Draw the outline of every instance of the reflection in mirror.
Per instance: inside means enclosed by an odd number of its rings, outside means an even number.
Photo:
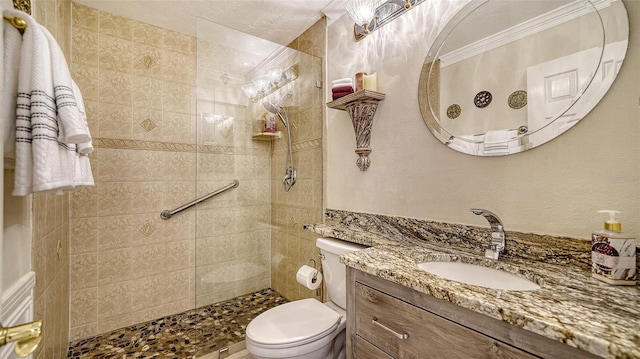
[[[420,79],[419,92],[420,105],[424,120],[430,130],[439,140],[457,151],[480,156],[497,156],[517,153],[540,145],[560,135],[578,122],[600,101],[611,85],[621,66],[626,52],[628,36],[628,21],[625,8],[620,0],[538,0],[518,1],[496,0],[473,0],[445,26],[433,44],[425,61]]]

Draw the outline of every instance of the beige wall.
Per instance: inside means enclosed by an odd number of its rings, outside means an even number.
[[[190,212],[166,222],[159,219],[159,211],[192,200],[195,194],[195,118],[192,114],[195,73],[195,39],[99,11],[73,3],[73,38],[72,75],[82,90],[95,149],[91,156],[95,186],[74,192],[71,197],[71,281],[71,339],[85,337],[193,307],[193,263],[191,255],[194,245],[194,213]]]
[[[292,99],[285,102],[288,114],[292,128],[293,158],[298,177],[297,182],[288,193],[284,191],[282,183],[284,176],[287,147],[284,132],[283,139],[274,142],[274,146],[271,170],[272,183],[271,188],[272,214],[271,271],[273,288],[291,300],[314,297],[316,293],[297,283],[295,278],[298,268],[313,258],[320,267],[315,240],[317,236],[303,229],[304,224],[322,222],[322,126],[323,90],[315,87],[315,81],[323,79],[322,57],[325,51],[326,19],[322,18],[288,46],[311,55],[298,54],[295,61],[299,63],[301,75],[296,81]],[[283,127],[279,121],[278,126]]]
[[[32,268],[36,273],[35,301],[34,306],[34,319],[43,319],[43,342],[35,352],[34,358],[43,359],[65,359],[69,335],[69,198],[69,194],[60,195],[48,194],[37,194],[32,196]],[[36,20],[50,31],[59,43],[68,62],[70,62],[71,39],[70,35],[71,13],[71,2],[67,0],[58,0],[54,1],[41,0],[32,2],[34,16]]]
[[[588,238],[592,230],[600,228],[604,219],[595,210],[602,209],[616,209],[622,211],[621,219],[625,229],[640,230],[640,132],[637,81],[640,75],[640,2],[625,1],[631,24],[630,42],[626,59],[612,88],[596,108],[571,130],[545,145],[517,155],[483,158],[462,154],[446,147],[430,134],[421,117],[417,97],[418,79],[425,56],[439,29],[465,2],[451,2],[442,0],[425,2],[360,42],[351,40],[352,23],[346,15],[328,28],[328,81],[361,72],[377,72],[379,90],[387,95],[381,103],[374,119],[371,142],[371,168],[361,173],[355,165],[355,140],[348,113],[329,109],[327,117],[327,207],[485,226],[487,221],[467,211],[472,207],[486,208],[499,215],[508,230]]]

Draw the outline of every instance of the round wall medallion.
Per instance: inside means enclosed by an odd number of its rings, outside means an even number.
[[[520,109],[527,105],[527,92],[522,90],[519,90],[515,91],[509,96],[508,101],[508,105],[513,109]]]
[[[486,107],[491,103],[492,99],[492,95],[490,92],[486,91],[482,91],[477,94],[476,95],[474,99],[474,103],[478,108],[482,108]]]
[[[454,119],[460,116],[461,112],[461,107],[457,104],[451,104],[447,109],[447,115],[450,119]]]

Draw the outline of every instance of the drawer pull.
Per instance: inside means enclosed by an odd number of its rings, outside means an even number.
[[[391,333],[398,338],[402,340],[408,339],[409,335],[410,334],[406,333],[401,334],[384,325],[379,322],[377,317],[374,316],[372,320],[372,324],[377,325],[389,332]]]

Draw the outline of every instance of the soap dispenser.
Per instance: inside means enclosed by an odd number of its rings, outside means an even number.
[[[592,276],[605,282],[616,285],[635,285],[636,273],[636,242],[634,237],[630,234],[621,231],[621,224],[616,217],[620,212],[612,210],[601,210],[597,213],[607,213],[610,219],[604,222],[604,229],[593,232],[592,237],[591,249],[592,255]]]

